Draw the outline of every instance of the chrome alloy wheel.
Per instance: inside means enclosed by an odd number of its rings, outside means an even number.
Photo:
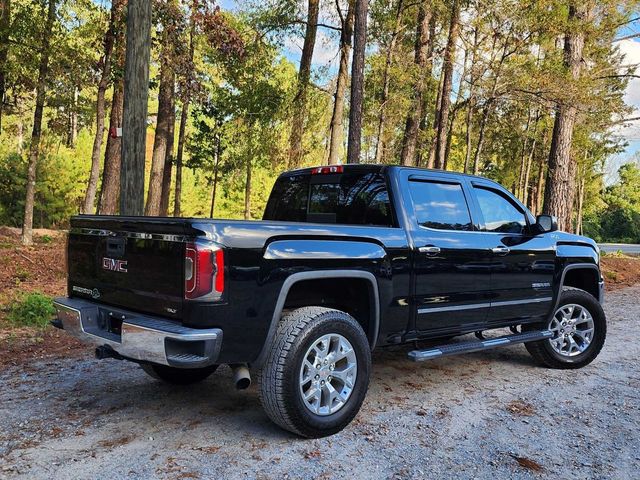
[[[559,308],[555,313],[549,324],[548,329],[553,332],[554,336],[548,340],[554,351],[561,355],[570,357],[578,355],[584,352],[590,345],[594,335],[594,321],[592,316],[586,308],[577,304],[568,304]]]
[[[326,334],[314,341],[305,354],[300,370],[299,379],[299,389],[301,397],[306,408],[316,415],[325,416],[335,413],[344,406],[352,393],[356,381],[357,371],[357,360],[355,352],[350,342],[343,336],[339,334]]]

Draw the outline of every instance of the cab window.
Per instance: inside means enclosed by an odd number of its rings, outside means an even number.
[[[484,220],[485,230],[489,232],[521,234],[525,232],[527,225],[525,213],[506,197],[494,190],[478,186],[474,186],[474,191]]]

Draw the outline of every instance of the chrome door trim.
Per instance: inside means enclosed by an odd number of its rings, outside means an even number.
[[[419,314],[424,314],[451,311],[456,311],[496,307],[526,304],[534,303],[551,302],[554,297],[539,297],[541,298],[519,300],[515,300],[496,302],[488,302],[463,305],[426,308],[417,309]]]
[[[469,310],[474,309],[488,308],[492,305],[489,303],[475,303],[477,304],[462,305],[452,306],[419,308],[418,311],[419,314],[432,313],[451,311]]]
[[[525,300],[515,300],[496,302],[492,302],[491,305],[492,307],[496,306],[496,307],[516,305],[534,303],[552,302],[553,297],[541,297],[537,298]]]

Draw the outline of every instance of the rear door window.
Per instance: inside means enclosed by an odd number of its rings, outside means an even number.
[[[461,184],[444,182],[410,180],[409,184],[412,200],[417,221],[420,226],[434,229],[443,230],[470,231],[473,229],[471,217]]]

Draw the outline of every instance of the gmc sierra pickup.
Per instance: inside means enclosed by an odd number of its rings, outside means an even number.
[[[297,170],[282,174],[275,183],[262,221],[74,215],[68,238],[68,297],[56,298],[57,317],[52,323],[96,347],[97,357],[133,360],[150,376],[176,385],[203,381],[222,364],[230,365],[238,388],[250,385],[250,368],[258,379],[260,398],[268,416],[281,427],[304,437],[319,437],[339,432],[355,417],[364,399],[369,383],[373,348],[428,339],[433,346],[408,352],[408,360],[417,361],[522,342],[537,362],[552,368],[579,368],[591,362],[603,347],[606,331],[598,247],[591,239],[558,231],[554,217],[542,215],[535,218],[511,193],[493,181],[474,176],[398,166],[346,165]],[[487,336],[487,331],[509,327],[510,331]],[[468,333],[476,336],[453,340]]]

